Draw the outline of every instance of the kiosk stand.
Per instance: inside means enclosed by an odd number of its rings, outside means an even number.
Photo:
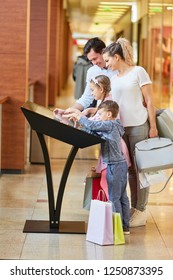
[[[68,176],[73,162],[77,152],[79,148],[83,148],[91,146],[105,141],[99,137],[93,135],[58,121],[54,119],[52,111],[44,107],[32,102],[28,101],[21,107],[22,111],[30,125],[33,130],[35,130],[39,139],[43,154],[45,166],[47,182],[48,201],[49,207],[49,221],[39,220],[26,220],[23,232],[32,233],[86,233],[86,225],[84,221],[61,221],[60,218],[63,196]],[[72,147],[66,162],[61,178],[58,192],[57,196],[56,203],[55,202],[53,185],[51,168],[49,155],[44,135],[51,137],[66,143],[72,145]]]

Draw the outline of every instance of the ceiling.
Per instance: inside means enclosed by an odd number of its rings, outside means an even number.
[[[137,9],[143,11],[141,10],[149,4],[148,9],[149,16],[154,15],[158,13],[162,13],[164,9],[169,9],[173,10],[173,0],[151,0],[148,2],[145,0],[108,0],[63,0],[63,5],[66,10],[66,15],[69,22],[72,33],[73,38],[81,39],[85,39],[97,36],[99,37],[103,37],[109,33],[111,38],[114,31],[116,23],[118,26],[118,21],[126,14],[131,10],[131,21],[135,21],[137,18]]]
[[[67,15],[73,35],[74,38],[86,38],[96,36],[102,36],[110,27],[111,29],[112,24],[119,20],[132,6],[132,3],[137,2],[133,0],[125,1],[102,0],[104,1],[98,0],[64,0],[64,7],[66,10]]]

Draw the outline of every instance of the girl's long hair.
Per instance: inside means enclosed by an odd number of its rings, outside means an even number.
[[[102,102],[103,103],[108,93],[109,94],[111,90],[111,85],[109,77],[108,77],[105,75],[99,75],[97,76],[93,78],[92,78],[90,82],[95,84],[96,86],[104,88],[103,89],[103,96],[100,104],[100,106]],[[97,113],[98,110],[97,109],[93,116]]]

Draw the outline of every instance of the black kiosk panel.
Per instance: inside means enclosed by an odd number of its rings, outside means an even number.
[[[88,147],[105,141],[100,138],[76,128],[75,128],[70,125],[65,124],[55,119],[52,111],[44,107],[32,102],[28,101],[21,107],[23,113],[30,125],[33,130],[35,130],[39,139],[43,154],[45,166],[47,183],[48,200],[49,214],[49,221],[39,220],[27,220],[25,224],[23,232],[42,233],[86,233],[86,225],[84,221],[60,221],[61,208],[66,182],[73,162],[77,152],[79,148],[83,148]],[[72,147],[66,162],[61,178],[57,195],[56,202],[54,196],[54,190],[53,185],[51,168],[49,155],[44,135],[46,135],[66,143],[72,145]]]
[[[75,146],[79,148],[83,148],[87,147],[103,142],[104,140],[99,137],[93,135],[79,129],[73,127],[73,126],[65,124],[55,119],[52,111],[44,107],[32,102],[28,101],[21,107],[21,109],[29,123],[32,129],[38,132],[51,137],[59,140],[68,144]]]

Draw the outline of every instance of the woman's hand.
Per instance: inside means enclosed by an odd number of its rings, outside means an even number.
[[[151,138],[158,137],[158,132],[157,128],[150,128],[149,131],[149,137]]]

